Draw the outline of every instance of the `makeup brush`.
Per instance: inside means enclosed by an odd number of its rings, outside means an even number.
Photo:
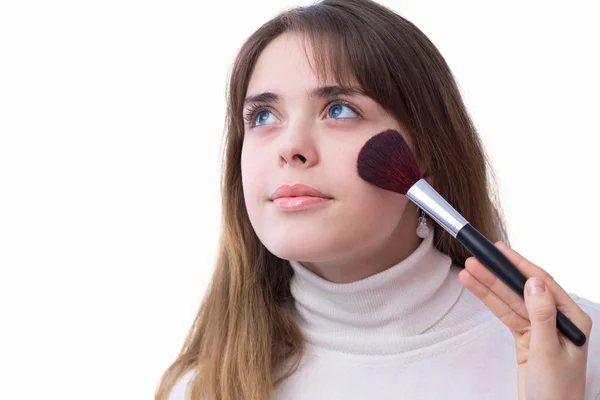
[[[405,195],[454,237],[484,265],[508,286],[523,298],[525,285],[527,278],[483,235],[479,232],[436,191],[423,179],[420,169],[408,145],[399,132],[389,129],[374,136],[367,141],[359,153],[357,162],[358,174],[364,180],[381,188]],[[577,346],[583,346],[587,340],[585,334],[557,308],[557,327],[563,334]]]

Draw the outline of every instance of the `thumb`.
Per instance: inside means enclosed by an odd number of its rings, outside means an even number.
[[[532,277],[526,281],[525,301],[531,325],[531,338],[530,347],[532,350],[541,349],[547,351],[561,348],[560,345],[559,337],[556,325],[556,304],[553,296],[548,287],[543,279]]]

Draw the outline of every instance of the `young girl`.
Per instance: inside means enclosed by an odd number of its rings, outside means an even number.
[[[600,399],[600,340],[591,322],[600,318],[600,305],[567,294],[547,273],[509,248],[501,216],[488,177],[488,163],[480,140],[464,106],[449,68],[436,48],[418,28],[390,10],[369,0],[327,0],[307,7],[285,11],[261,27],[243,45],[232,68],[229,87],[226,141],[222,187],[223,213],[220,250],[212,282],[179,356],[162,377],[155,399],[265,400],[364,399]],[[467,253],[460,243],[427,218],[406,197],[371,185],[357,176],[356,161],[359,150],[370,137],[389,128],[399,131],[411,146],[425,176],[438,192],[521,269],[538,290],[522,299]],[[587,335],[587,344],[578,348],[556,331],[556,305]]]

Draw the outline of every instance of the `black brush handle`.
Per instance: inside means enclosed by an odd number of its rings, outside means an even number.
[[[500,251],[497,247],[471,225],[467,224],[457,234],[456,239],[460,242],[485,266],[500,279],[523,298],[525,286],[527,279]],[[584,333],[557,308],[557,328],[571,341],[578,346],[583,346],[586,341],[586,337]]]

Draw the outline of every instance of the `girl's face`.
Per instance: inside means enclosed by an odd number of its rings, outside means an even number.
[[[300,35],[286,33],[273,40],[262,52],[252,73],[246,96],[256,100],[244,105],[245,131],[241,160],[243,187],[247,210],[254,230],[267,249],[280,258],[299,261],[314,272],[331,281],[344,282],[360,279],[393,265],[411,253],[421,243],[415,232],[417,225],[417,209],[405,196],[381,189],[362,180],[357,173],[357,157],[361,148],[369,138],[386,129],[397,129],[411,143],[403,127],[375,101],[357,92],[339,88],[333,84],[321,86],[307,61]],[[306,185],[322,193],[327,199],[308,197],[273,200],[274,193],[283,185]],[[250,114],[252,107],[259,105],[254,113]]]

